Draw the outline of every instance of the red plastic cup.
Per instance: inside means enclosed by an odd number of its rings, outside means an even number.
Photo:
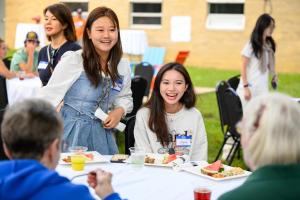
[[[211,196],[211,190],[210,190],[206,188],[198,188],[194,189],[194,200],[210,200]]]

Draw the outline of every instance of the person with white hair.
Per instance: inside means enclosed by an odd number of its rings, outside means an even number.
[[[277,93],[270,93],[251,100],[245,110],[243,119],[237,126],[241,133],[241,142],[243,149],[243,154],[245,162],[254,172],[249,176],[244,184],[237,188],[221,196],[220,200],[249,199],[300,199],[300,192],[299,188],[300,180],[300,125],[299,121],[300,117],[300,104],[285,95]]]

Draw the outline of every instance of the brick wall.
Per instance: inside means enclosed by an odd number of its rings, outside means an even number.
[[[209,30],[205,28],[205,22],[207,14],[207,4],[206,0],[163,0],[163,7],[162,28],[158,29],[146,29],[150,46],[163,46],[167,48],[165,62],[173,61],[180,50],[190,50],[190,54],[185,64],[188,66],[209,67],[229,69],[239,69],[241,65],[241,58],[240,53],[246,41],[248,40],[255,23],[259,15],[263,13],[264,0],[245,0],[245,17],[246,15],[245,29],[241,31],[221,31]],[[276,19],[276,28],[273,36],[278,45],[278,49],[276,53],[277,65],[278,70],[282,72],[295,72],[300,73],[300,27],[298,23],[300,20],[300,0],[272,0],[273,8],[272,16]],[[42,15],[43,8],[52,3],[59,2],[54,0],[32,1],[12,0],[6,0],[5,5],[6,12],[5,25],[5,38],[9,46],[13,47],[15,39],[15,28],[17,23],[32,23],[31,18],[36,15]],[[175,43],[171,41],[170,25],[172,16],[192,16],[191,42],[177,42]],[[89,0],[89,10],[102,5],[110,7],[117,13],[120,21],[121,28],[130,28],[129,20],[130,12],[130,0]]]

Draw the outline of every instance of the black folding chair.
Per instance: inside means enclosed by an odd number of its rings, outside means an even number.
[[[154,73],[154,69],[152,65],[150,63],[146,62],[142,62],[138,64],[137,64],[135,68],[135,76],[137,75],[142,77],[147,81],[147,85],[146,90],[144,94],[145,96],[149,96],[150,88]]]
[[[136,115],[136,114],[138,110],[141,106],[143,102],[143,98],[148,84],[146,79],[140,76],[136,76],[132,79],[131,83],[131,87],[133,100],[133,108],[132,112],[127,114],[126,117],[127,118]]]
[[[234,90],[226,81],[221,81],[216,88],[216,93],[219,111],[221,127],[222,133],[223,131],[224,138],[223,142],[217,156],[215,160],[218,160],[228,139],[231,138],[233,139],[233,143],[230,149],[228,156],[227,155],[226,160],[230,166],[231,165],[236,154],[240,149],[240,135],[236,129],[236,124],[242,117],[243,112],[242,111],[242,105],[239,97]]]
[[[6,109],[0,109],[0,160],[6,160],[8,159],[4,152],[2,141],[1,130],[1,126],[3,118],[3,117],[5,110]]]
[[[6,80],[5,78],[0,76],[0,95],[1,93],[0,98],[0,109],[4,109],[8,104],[7,91],[6,84]]]
[[[234,88],[232,89],[236,90],[239,84],[240,80],[240,75],[235,75],[237,76],[234,76],[228,79],[227,81],[231,88]]]
[[[134,129],[136,117],[135,115],[131,117],[127,120],[126,124],[125,133],[125,154],[130,154],[129,148],[134,146],[135,141],[134,136]]]

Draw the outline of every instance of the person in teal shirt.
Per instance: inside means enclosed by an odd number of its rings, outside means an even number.
[[[243,156],[246,163],[253,172],[241,186],[223,195],[218,199],[223,200],[234,200],[239,199],[248,200],[252,199],[293,200],[300,199],[300,192],[299,188],[300,182],[300,125],[299,121],[300,117],[300,108],[299,103],[295,101],[290,97],[277,93],[271,93],[257,97],[250,101],[246,108],[242,121],[237,125],[241,133],[241,143],[243,147]]]
[[[38,53],[37,47],[39,46],[39,42],[37,33],[31,31],[27,33],[26,38],[24,42],[24,48],[20,49],[15,53],[14,54],[12,59],[10,68],[12,72],[13,71],[17,72],[24,71],[26,74],[31,75],[37,75],[38,55],[39,51]]]

